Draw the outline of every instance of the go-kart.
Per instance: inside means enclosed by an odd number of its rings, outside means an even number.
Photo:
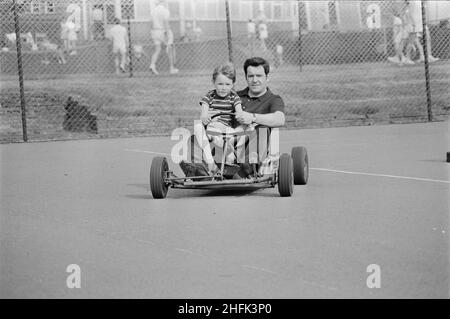
[[[217,163],[220,169],[216,174],[200,173],[182,177],[176,176],[173,171],[169,169],[168,161],[166,157],[160,156],[153,158],[150,169],[150,187],[153,198],[158,199],[165,198],[169,188],[200,189],[208,189],[221,188],[233,189],[241,187],[274,188],[277,184],[280,196],[287,197],[293,195],[293,185],[307,185],[309,174],[309,169],[308,156],[306,148],[301,146],[293,147],[290,154],[286,153],[274,156],[270,154],[270,135],[273,129],[257,125],[255,134],[259,134],[259,129],[264,128],[268,130],[267,139],[268,147],[263,162],[251,165],[250,174],[244,178],[237,179],[233,178],[242,166],[236,163],[231,164],[227,164],[225,160],[225,156],[227,149],[233,143],[228,143],[229,139],[245,135],[248,141],[248,136],[251,132],[242,132],[230,134],[224,132],[206,131],[211,135],[220,135],[223,140],[223,147],[222,151],[221,162]],[[211,117],[212,118],[223,115],[231,113],[218,113]],[[195,141],[195,136],[191,135],[191,147]]]

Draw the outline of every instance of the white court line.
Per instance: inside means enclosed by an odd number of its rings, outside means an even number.
[[[439,180],[424,178],[402,176],[383,174],[370,173],[358,172],[347,171],[330,169],[324,168],[309,168],[312,170],[331,172],[338,173],[356,175],[363,175],[368,176],[383,177],[401,179],[411,180],[422,181],[430,182],[443,183],[450,184],[450,181],[444,180]]]
[[[143,150],[137,149],[126,149],[124,150],[130,152],[145,153],[152,154],[165,155],[170,156],[170,154],[166,153],[156,152]]]
[[[254,270],[256,270],[272,274],[278,274],[275,272],[264,268],[248,265],[242,265],[242,267]]]

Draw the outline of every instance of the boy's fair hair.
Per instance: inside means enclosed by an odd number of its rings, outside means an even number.
[[[270,71],[270,67],[268,61],[260,57],[254,57],[247,59],[244,63],[244,70],[246,77],[247,75],[247,70],[249,66],[256,67],[261,66],[265,69],[264,70],[266,76],[268,75]]]
[[[236,80],[236,71],[232,63],[231,62],[227,62],[218,66],[214,69],[212,77],[212,81],[215,82],[216,79],[219,74],[221,74],[225,76],[233,81],[234,84]]]

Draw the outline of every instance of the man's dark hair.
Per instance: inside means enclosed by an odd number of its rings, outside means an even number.
[[[268,75],[270,71],[270,67],[268,61],[260,57],[253,57],[248,59],[247,59],[244,64],[244,70],[246,77],[247,75],[247,68],[250,66],[254,67],[263,66],[265,73],[266,77]]]

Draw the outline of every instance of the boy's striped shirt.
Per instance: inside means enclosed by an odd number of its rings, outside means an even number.
[[[204,96],[200,100],[200,104],[205,103],[209,106],[209,110],[226,113],[234,113],[237,106],[241,105],[241,100],[235,91],[231,91],[228,95],[224,97],[220,97],[217,93],[215,89],[210,91]],[[236,125],[234,117],[225,115],[219,117],[217,120],[228,126],[233,127]]]

